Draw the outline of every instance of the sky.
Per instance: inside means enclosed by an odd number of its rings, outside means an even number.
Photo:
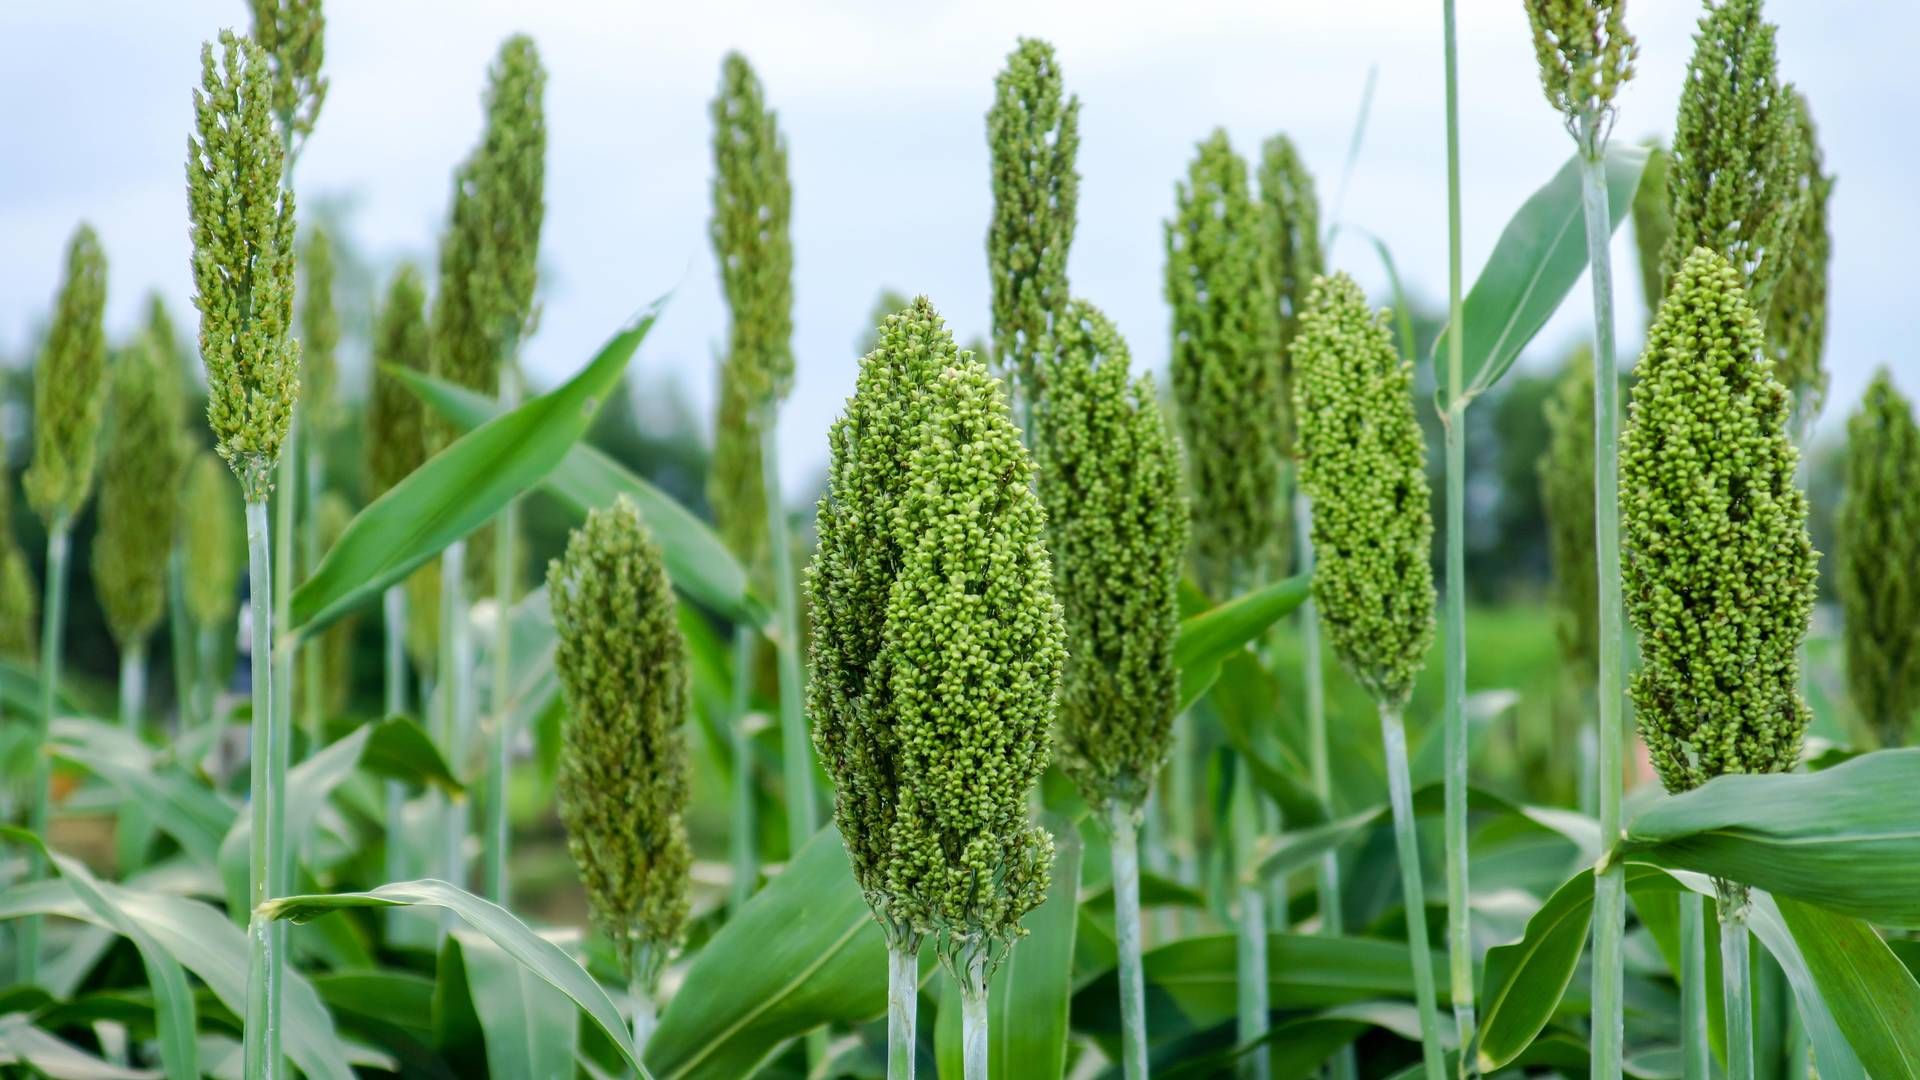
[[[989,327],[985,235],[991,207],[984,119],[996,72],[1020,35],[1051,40],[1081,109],[1079,225],[1068,268],[1072,291],[1113,316],[1139,363],[1164,371],[1169,346],[1162,229],[1195,144],[1220,125],[1244,155],[1277,130],[1291,134],[1318,179],[1325,214],[1383,238],[1414,295],[1444,306],[1448,247],[1440,3],[1428,0],[1191,0],[1182,4],[1028,0],[917,3],[619,2],[612,0],[327,0],[329,98],[296,174],[301,198],[346,204],[353,242],[385,267],[408,257],[431,267],[455,165],[479,138],[485,69],[503,37],[531,33],[548,67],[549,150],[540,329],[523,354],[535,382],[549,385],[579,368],[614,329],[654,297],[672,292],[665,314],[633,363],[648,375],[678,378],[702,416],[711,411],[713,368],[727,325],[707,232],[711,170],[708,110],[726,51],[739,49],[754,63],[789,142],[794,198],[796,386],[780,430],[788,490],[810,483],[825,461],[825,430],[853,388],[857,343],[879,289],[928,294],[963,342]],[[98,229],[110,261],[109,331],[129,334],[155,289],[190,323],[184,164],[200,43],[249,19],[242,0],[70,0],[0,6],[0,355],[18,355],[51,306],[69,233],[83,218]],[[1920,4],[1869,0],[1771,0],[1783,75],[1809,96],[1835,188],[1828,359],[1833,385],[1823,427],[1834,432],[1878,366],[1890,365],[1909,393],[1920,392],[1909,354],[1914,308],[1903,250],[1920,246],[1920,203],[1911,193],[1916,152],[1900,133],[1920,111],[1909,46],[1920,37]],[[1524,8],[1518,0],[1462,0],[1458,16],[1465,275],[1471,284],[1511,212],[1567,159],[1573,144],[1540,92]],[[1643,0],[1626,11],[1641,48],[1638,75],[1620,97],[1616,139],[1669,135],[1699,6],[1687,0]],[[1637,350],[1643,318],[1629,237],[1623,227],[1614,247],[1623,360]],[[1584,281],[1523,362],[1548,364],[1591,328]],[[1389,293],[1376,253],[1349,230],[1328,256],[1384,302]],[[1378,73],[1369,122],[1348,182],[1341,181],[1368,72]]]

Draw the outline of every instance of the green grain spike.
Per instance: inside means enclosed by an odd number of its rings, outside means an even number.
[[[1920,434],[1910,405],[1884,368],[1877,373],[1858,411],[1849,419],[1845,490],[1839,518],[1838,590],[1845,612],[1846,671],[1853,702],[1884,747],[1906,744],[1920,697],[1920,592],[1915,589],[1911,571],[1920,564]]]
[[[34,373],[34,451],[22,481],[29,505],[47,522],[76,515],[91,494],[97,442],[104,408],[107,351],[103,320],[107,283],[106,262],[94,231],[83,223],[75,232],[68,246],[65,274],[50,328]]]
[[[425,405],[390,369],[424,372],[428,368],[431,338],[425,315],[425,291],[418,269],[405,263],[395,273],[375,321],[373,348],[374,367],[365,427],[367,492],[373,498],[383,494],[417,469],[426,458]]]
[[[123,648],[139,644],[148,636],[164,612],[168,563],[181,505],[179,494],[190,450],[185,435],[182,377],[173,359],[145,336],[132,345],[111,365],[108,418],[101,460],[102,474],[97,535],[91,552],[95,587],[111,633]]]

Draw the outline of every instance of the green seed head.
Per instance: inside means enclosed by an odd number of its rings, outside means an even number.
[[[22,663],[33,663],[37,656],[37,629],[39,621],[39,589],[32,575],[25,556],[12,530],[13,512],[11,483],[0,479],[0,657]]]
[[[1838,589],[1845,611],[1846,670],[1853,701],[1885,747],[1906,744],[1916,708],[1920,706],[1920,594],[1905,586],[1915,566],[1920,566],[1920,434],[1910,406],[1883,367],[1870,386],[1859,410],[1849,419],[1845,491],[1839,518]]]
[[[1065,94],[1062,74],[1053,47],[1042,40],[1022,38],[995,79],[995,100],[986,117],[994,204],[987,241],[990,274],[994,356],[997,368],[1011,379],[1015,394],[1028,403],[1035,398],[1044,370],[1038,346],[1068,302],[1067,261],[1075,230],[1079,177],[1076,171],[1079,100]]]
[[[1111,322],[1093,306],[1074,300],[1047,345],[1047,389],[1035,412],[1035,451],[1040,498],[1046,509],[1055,588],[1063,610],[1068,656],[1063,673],[1059,733],[1062,762],[1090,804],[1140,808],[1168,753],[1179,682],[1171,651],[1179,628],[1179,590],[1190,518],[1178,443],[1163,416],[1150,377],[1129,380],[1129,350]]]
[[[272,69],[272,108],[295,154],[312,131],[330,83],[320,75],[324,60],[325,19],[320,0],[250,0],[253,16],[253,39],[260,44]]]
[[[1717,252],[1699,248],[1673,278],[1637,369],[1629,422],[1621,443],[1625,599],[1644,657],[1630,687],[1641,730],[1656,769],[1670,792],[1690,789],[1719,774],[1786,771],[1795,765],[1809,712],[1799,693],[1797,650],[1808,625],[1815,589],[1817,555],[1807,535],[1807,504],[1793,477],[1797,455],[1784,432],[1790,401],[1766,357],[1760,324],[1742,288],[1740,271]]]
[[[183,392],[177,367],[149,338],[137,341],[111,365],[108,419],[103,453],[98,528],[92,550],[95,587],[110,629],[122,648],[144,641],[164,612],[168,562],[180,509],[180,486],[188,461],[189,447],[185,437]]]
[[[1670,153],[1656,140],[1648,140],[1649,156],[1631,204],[1633,229],[1644,300],[1649,322],[1657,311],[1664,294],[1663,253],[1674,230],[1669,204],[1668,177],[1670,165]]]
[[[107,281],[106,261],[92,228],[83,224],[76,231],[68,247],[65,276],[45,345],[34,372],[34,453],[23,482],[29,505],[48,522],[76,515],[90,494],[105,396],[106,345],[103,320]]]
[[[365,427],[367,476],[370,496],[379,497],[415,470],[426,457],[424,405],[388,368],[424,371],[428,368],[431,339],[425,316],[425,291],[417,268],[404,263],[394,276],[377,317],[373,347],[374,366]]]
[[[1670,280],[1694,249],[1702,246],[1723,255],[1742,275],[1743,286],[1755,311],[1765,312],[1785,267],[1803,203],[1807,152],[1794,93],[1777,80],[1774,26],[1761,20],[1761,0],[1721,0],[1702,16],[1681,97],[1668,177],[1673,236],[1664,250],[1664,276]]]
[[[998,950],[1020,933],[1018,919],[1045,898],[1052,840],[1027,819],[1027,799],[1048,759],[1048,735],[1064,652],[1061,613],[1053,598],[1043,513],[1032,489],[1033,469],[998,384],[978,358],[960,353],[933,306],[923,298],[886,322],[878,349],[863,360],[855,395],[832,429],[828,491],[818,510],[820,542],[808,583],[814,621],[809,697],[816,748],[837,785],[836,817],[859,881],[884,928],[896,942],[934,934],[948,963],[975,950]]]
[[[1193,561],[1202,589],[1217,597],[1236,592],[1280,565],[1287,504],[1283,489],[1288,411],[1281,358],[1281,307],[1275,283],[1269,214],[1250,194],[1246,164],[1233,152],[1224,131],[1216,131],[1200,148],[1177,192],[1176,218],[1166,223],[1166,296],[1172,308],[1172,379],[1189,457],[1193,498]]]
[[[758,79],[745,58],[734,52],[724,60],[720,91],[712,106],[714,170],[711,237],[730,314],[728,349],[721,366],[714,453],[707,490],[720,533],[732,551],[749,566],[761,567],[766,554],[766,508],[762,483],[761,436],[773,410],[791,389],[794,367],[792,348],[792,253],[789,224],[791,198],[786,146]]]
[[[1593,683],[1597,658],[1597,581],[1595,571],[1595,523],[1593,405],[1594,375],[1591,351],[1583,346],[1567,363],[1544,407],[1548,436],[1546,454],[1537,462],[1542,502],[1548,529],[1553,577],[1556,628],[1563,661],[1585,686]]]
[[[1617,92],[1632,76],[1638,47],[1624,24],[1625,0],[1526,0],[1543,89],[1550,104],[1566,118],[1569,130],[1580,139],[1583,123],[1590,134],[1584,148],[1594,152],[1604,145]]]
[[[1828,270],[1831,247],[1827,203],[1835,180],[1824,172],[1816,131],[1804,97],[1796,95],[1801,140],[1804,147],[1803,207],[1767,318],[1767,341],[1777,376],[1794,396],[1796,409],[1808,420],[1818,412],[1826,391],[1827,374],[1822,365],[1825,341]]]
[[[202,87],[194,93],[197,135],[190,140],[187,166],[196,306],[200,314],[200,350],[207,367],[209,388],[208,418],[219,452],[240,479],[245,500],[263,501],[272,490],[272,472],[291,423],[300,388],[299,347],[289,336],[294,292],[294,205],[292,193],[280,187],[285,154],[272,115],[272,77],[263,51],[253,42],[222,32],[222,64],[216,68],[212,46],[202,46]]]
[[[230,626],[237,612],[236,582],[241,572],[242,525],[228,477],[218,457],[201,451],[188,468],[181,519],[186,607],[194,622],[203,627]]]
[[[161,295],[156,291],[150,297],[145,332],[148,341],[177,375],[184,393],[195,362],[183,347],[178,331]]]
[[[310,230],[303,254],[300,300],[300,342],[304,369],[303,392],[300,407],[304,423],[320,433],[333,430],[342,418],[337,397],[338,372],[336,352],[340,337],[340,325],[333,298],[335,272],[331,242],[325,230],[315,227]]]
[[[1311,533],[1315,551],[1313,595],[1333,648],[1351,675],[1381,704],[1403,707],[1433,638],[1435,596],[1430,563],[1432,529],[1423,437],[1414,414],[1411,364],[1398,356],[1384,312],[1370,312],[1361,288],[1343,273],[1316,282],[1294,344],[1301,483],[1313,506]]]
[[[557,637],[555,664],[568,708],[557,782],[559,810],[596,925],[612,940],[629,975],[651,987],[667,954],[678,944],[687,914],[691,854],[683,818],[688,798],[688,759],[683,730],[689,707],[686,649],[676,618],[676,602],[658,550],[631,502],[621,495],[611,507],[591,512],[585,524],[570,535],[564,556],[549,564],[548,587]]]

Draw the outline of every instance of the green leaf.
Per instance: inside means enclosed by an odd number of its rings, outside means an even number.
[[[54,1080],[150,1080],[163,1074],[152,1070],[135,1069],[115,1065],[36,1027],[25,1014],[0,1015],[0,1066],[26,1066],[28,1075],[45,1076]]]
[[[1920,799],[1920,748],[1878,751],[1817,773],[1719,777],[1692,791],[1660,800],[1634,819],[1612,857],[1633,859],[1722,878],[1882,925],[1920,927]]]
[[[446,882],[429,879],[383,885],[371,891],[286,897],[267,901],[258,909],[262,917],[304,923],[338,910],[359,907],[437,907],[449,910],[506,952],[513,959],[569,997],[613,1041],[626,1062],[640,1068],[620,1013],[597,982],[570,956],[526,926],[506,910]]]
[[[375,725],[369,723],[323,748],[289,770],[285,792],[285,840],[299,860],[308,849],[308,837],[322,808],[334,789],[354,773]],[[219,848],[218,863],[229,911],[237,923],[246,923],[251,848],[252,812],[238,814]]]
[[[1183,620],[1174,646],[1174,659],[1181,678],[1180,709],[1189,708],[1219,677],[1222,664],[1280,619],[1293,611],[1310,596],[1310,577],[1299,575],[1237,597]]]
[[[103,721],[65,716],[53,723],[48,750],[55,756],[101,777],[130,799],[140,802],[147,816],[195,858],[211,864],[216,861],[221,841],[240,814],[220,795],[176,766],[166,764],[139,738]]]
[[[563,1077],[571,1075],[578,1031],[575,1006],[564,995],[486,937],[459,930],[453,936],[462,950],[472,1003],[482,1029],[490,1075],[501,1077]]]
[[[1489,389],[1503,376],[1588,269],[1580,158],[1577,154],[1522,204],[1503,230],[1485,266],[1464,299],[1462,316],[1467,330],[1463,345],[1465,385],[1462,406]],[[1647,160],[1645,146],[1614,144],[1607,150],[1605,163],[1611,230],[1626,216]],[[1441,332],[1434,345],[1435,368],[1443,370],[1451,327]],[[1443,415],[1448,409],[1445,378],[1440,378],[1436,392],[1437,404]]]
[[[631,326],[616,334],[581,372],[563,385],[471,430],[433,457],[355,516],[339,539],[291,597],[291,634],[308,636],[361,604],[368,603],[450,544],[465,537],[517,497],[543,480],[586,432],[601,402],[618,385],[625,366],[654,322],[659,310],[658,302]]]
[[[631,498],[660,548],[671,581],[689,596],[728,617],[761,626],[768,619],[768,608],[751,593],[746,573],[714,531],[667,494],[589,444],[574,445],[542,482],[542,487],[583,518],[588,511],[610,505],[619,493]],[[391,373],[405,382],[415,394],[461,430],[470,430],[498,416],[498,404],[482,395],[411,370],[395,369]]]
[[[181,965],[154,941],[142,926],[121,909],[80,861],[48,848],[35,834],[12,827],[0,827],[0,836],[39,849],[96,919],[134,943],[154,997],[155,1020],[161,1056],[169,1080],[197,1080],[200,1074],[196,1036],[197,1027],[192,991]]]
[[[854,879],[839,833],[830,827],[819,830],[794,859],[713,936],[695,958],[646,1049],[647,1061],[661,1080],[697,1077],[724,1080],[751,1075],[784,1042],[828,1023],[860,1024],[881,1016],[886,1010],[887,955],[884,939]]]
[[[464,789],[433,741],[417,720],[407,716],[395,715],[368,724],[371,732],[360,758],[360,766],[366,772],[376,776],[418,784],[430,784],[450,794],[459,795]]]
[[[1049,815],[1046,824],[1057,840],[1048,898],[1021,922],[1030,933],[1015,943],[989,982],[989,1077],[993,1080],[1017,1080],[1026,1076],[1064,1076],[1067,1063],[1073,956],[1079,906],[1077,899],[1082,853],[1078,829],[1057,815]],[[943,972],[935,1035],[940,1076],[962,1076],[962,1035],[958,984]]]
[[[1862,921],[1778,896],[1777,907],[1828,1007],[1869,1075],[1879,1078],[1920,1078],[1920,985],[1871,926]]]

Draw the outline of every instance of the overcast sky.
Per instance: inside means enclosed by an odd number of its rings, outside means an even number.
[[[1161,227],[1195,143],[1221,124],[1244,154],[1275,130],[1291,133],[1314,170],[1331,213],[1368,68],[1379,70],[1371,123],[1340,216],[1385,238],[1414,293],[1443,303],[1447,246],[1439,0],[877,3],[328,0],[327,71],[333,87],[297,176],[303,200],[351,196],[353,242],[384,262],[412,256],[428,264],[446,212],[450,170],[478,138],[484,71],[501,38],[518,30],[533,34],[551,74],[542,327],[525,354],[538,382],[563,378],[643,302],[671,289],[675,297],[635,365],[679,377],[704,414],[725,319],[706,232],[711,167],[707,110],[725,51],[740,48],[756,66],[789,141],[793,178],[798,384],[781,429],[790,485],[813,476],[824,456],[824,431],[853,385],[856,340],[879,288],[928,293],[964,341],[988,326],[984,237],[990,206],[984,124],[994,75],[1019,34],[1051,39],[1082,108],[1079,228],[1069,267],[1073,291],[1109,311],[1142,361],[1163,369],[1168,349]],[[98,228],[110,259],[109,329],[130,330],[149,289],[162,290],[186,322],[189,287],[183,168],[199,42],[248,20],[242,0],[0,4],[0,352],[16,353],[52,301],[67,237],[81,218]],[[1914,150],[1903,141],[1920,107],[1910,48],[1920,37],[1920,4],[1864,0],[1772,0],[1784,75],[1809,94],[1836,189],[1828,361],[1835,385],[1824,425],[1831,431],[1881,363],[1919,392],[1909,364],[1914,279],[1900,252],[1920,244],[1920,201],[1913,197]],[[1540,92],[1520,0],[1462,0],[1459,17],[1466,271],[1471,282],[1511,211],[1567,158],[1572,144]],[[1621,98],[1617,139],[1670,133],[1698,6],[1686,0],[1642,0],[1626,13],[1642,47],[1638,76]],[[1625,229],[1616,242],[1623,351],[1636,348],[1642,317]],[[1587,331],[1584,283],[1533,349],[1538,364]],[[1369,247],[1344,239],[1330,257],[1385,298],[1384,277]]]

